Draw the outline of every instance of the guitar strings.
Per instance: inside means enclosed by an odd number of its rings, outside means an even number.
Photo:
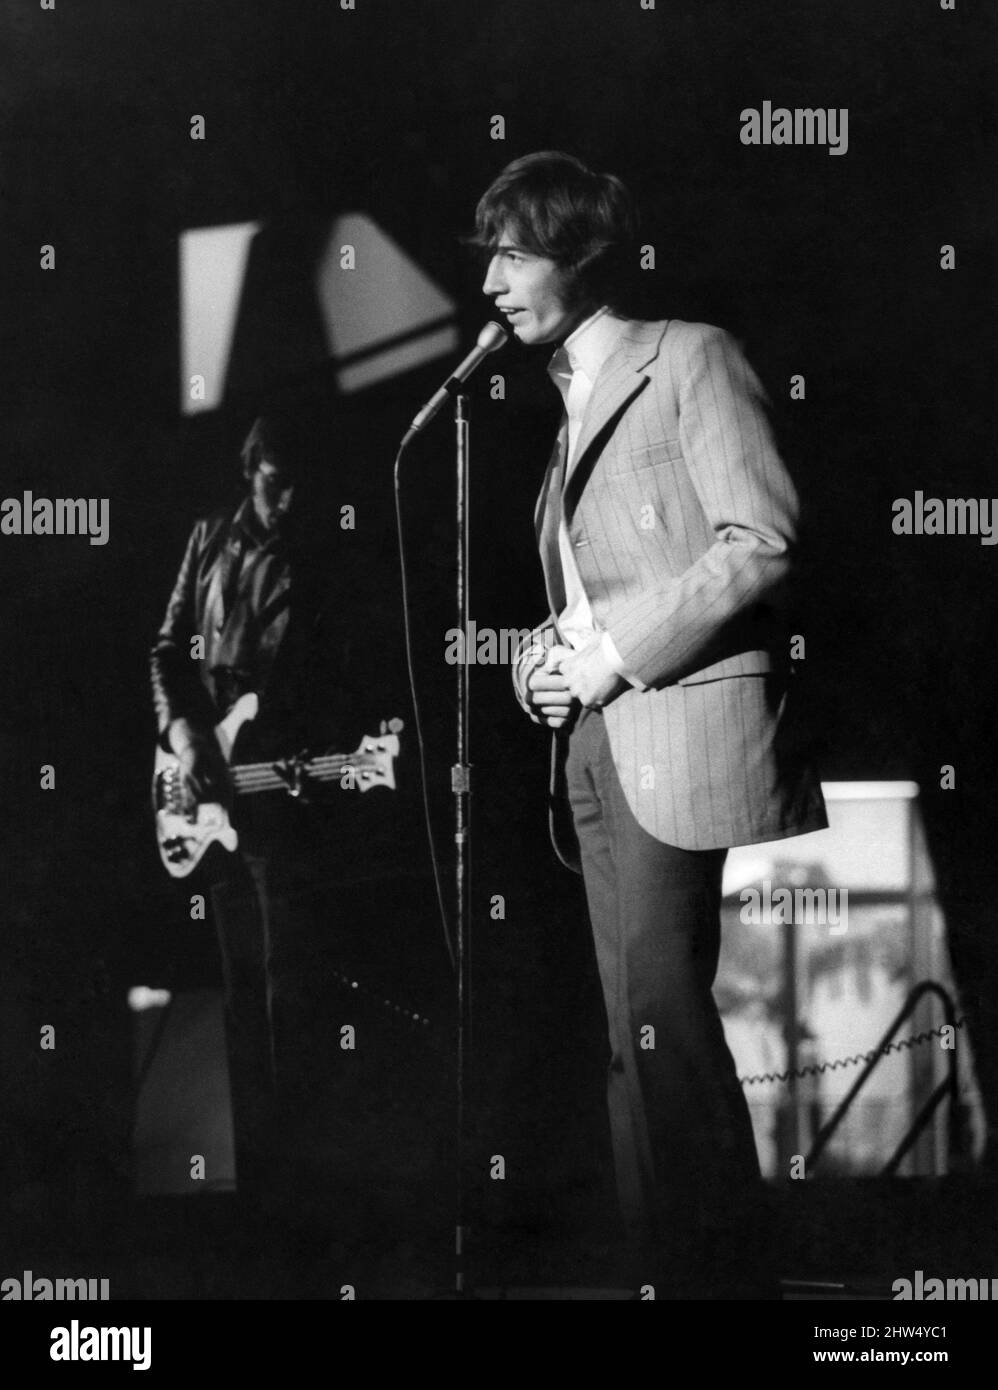
[[[237,790],[261,790],[269,787],[279,788],[288,786],[288,777],[275,765],[250,765],[232,770],[232,780]],[[356,758],[333,756],[318,758],[305,765],[302,769],[306,778],[310,776],[338,776],[348,767],[359,773],[378,768],[377,760],[364,755]]]

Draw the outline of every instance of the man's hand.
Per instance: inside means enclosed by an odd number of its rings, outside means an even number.
[[[557,668],[562,657],[571,653],[571,648],[556,645],[548,649],[544,662],[536,667],[527,680],[527,688],[535,722],[542,723],[553,729],[562,728],[575,713],[574,701],[566,680]]]
[[[197,729],[185,719],[177,719],[170,724],[168,741],[178,760],[186,789],[197,802],[225,802],[231,788],[228,770],[214,736]]]
[[[553,647],[548,657],[548,664],[552,666],[552,657],[557,653],[557,667],[571,696],[585,707],[600,708],[614,695],[625,687],[626,683],[610,665],[605,655],[600,637],[596,636],[582,648],[577,651],[564,647]]]

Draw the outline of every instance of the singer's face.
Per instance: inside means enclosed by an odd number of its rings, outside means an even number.
[[[496,308],[504,315],[516,337],[526,345],[562,342],[591,311],[589,306],[569,303],[568,277],[555,261],[522,248],[504,231],[490,261],[482,291],[494,299]]]

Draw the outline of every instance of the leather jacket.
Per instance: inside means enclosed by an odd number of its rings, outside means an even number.
[[[318,564],[315,553],[278,533],[265,533],[255,522],[249,498],[195,522],[159,632],[150,654],[152,694],[160,739],[164,746],[169,723],[180,717],[207,733],[244,693],[254,690],[260,699],[260,713],[253,730],[253,743],[261,756],[287,756],[309,748],[312,752],[354,735],[353,722],[366,716],[357,710],[354,685],[359,616],[333,604],[339,587],[329,569]]]

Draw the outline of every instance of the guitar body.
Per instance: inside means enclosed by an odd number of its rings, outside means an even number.
[[[244,694],[213,731],[229,769],[236,795],[276,790],[301,798],[310,782],[339,781],[343,787],[365,791],[378,784],[394,788],[394,760],[399,750],[397,731],[403,726],[398,719],[382,725],[381,735],[365,737],[352,755],[333,754],[310,760],[294,759],[232,767],[232,752],[242,726],[256,718],[260,706],[256,693]],[[238,847],[238,836],[227,807],[219,803],[198,803],[185,788],[178,758],[157,746],[153,771],[152,798],[158,846],[163,865],[173,878],[184,878],[195,869],[210,846],[216,842],[231,853]]]
[[[238,835],[231,823],[227,808],[217,803],[197,803],[185,791],[177,757],[157,746],[153,774],[153,805],[160,856],[167,870],[173,877],[185,877],[193,871],[211,844],[217,842],[230,852],[238,846]],[[255,693],[247,693],[240,698],[214,732],[224,758],[228,764],[241,726],[254,719],[258,712],[258,698]]]

